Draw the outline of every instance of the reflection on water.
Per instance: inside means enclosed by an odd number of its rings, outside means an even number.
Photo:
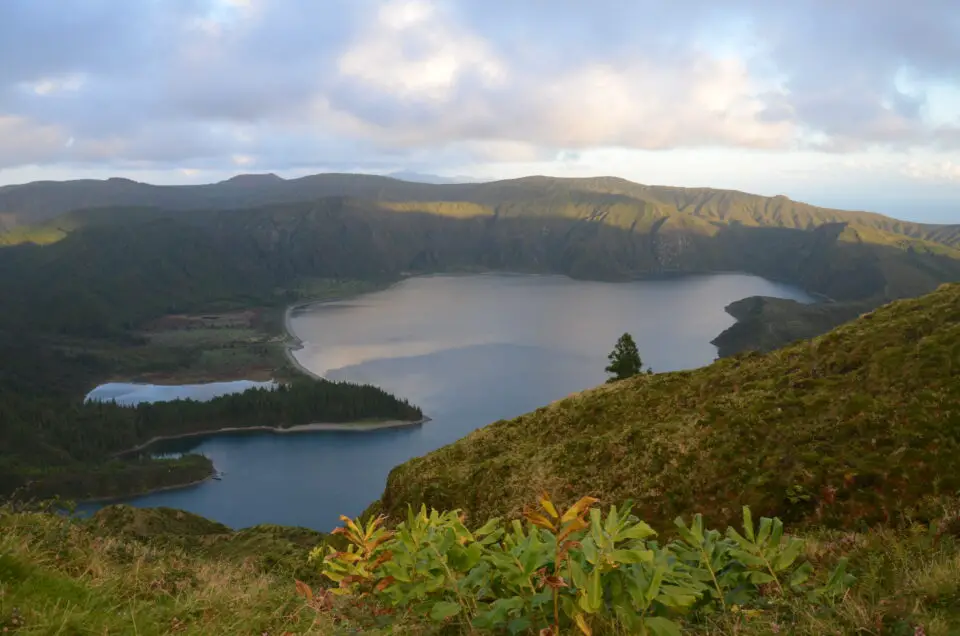
[[[144,402],[160,402],[181,399],[190,399],[198,401],[207,401],[223,395],[242,392],[252,388],[273,388],[277,385],[272,382],[257,382],[245,380],[237,381],[179,385],[164,385],[125,383],[109,383],[98,386],[86,396],[85,401],[113,401],[121,405],[134,405]]]
[[[754,294],[811,301],[801,290],[747,275],[723,274],[614,284],[571,280],[563,277],[506,275],[440,276],[409,279],[388,290],[294,312],[292,327],[305,346],[294,354],[308,368],[331,379],[373,383],[420,406],[433,420],[419,427],[368,432],[334,432],[298,435],[234,435],[181,441],[173,451],[192,450],[206,454],[225,475],[222,481],[212,481],[193,488],[159,493],[134,500],[134,505],[184,508],[238,528],[261,523],[309,526],[324,531],[335,527],[339,514],[356,515],[381,494],[390,468],[456,440],[482,425],[526,412],[572,393],[604,382],[606,356],[622,332],[632,332],[645,363],[657,371],[687,369],[711,363],[717,351],[709,342],[734,321],[723,310],[728,303]]]

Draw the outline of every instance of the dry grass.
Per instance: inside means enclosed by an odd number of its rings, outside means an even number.
[[[174,548],[158,548],[136,540],[96,535],[87,526],[48,514],[2,512],[0,522],[0,627],[18,634],[305,634],[334,634],[332,621],[308,607],[296,594],[292,579],[263,573],[253,563],[231,562],[186,553]]]

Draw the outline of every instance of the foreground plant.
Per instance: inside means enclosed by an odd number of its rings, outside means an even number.
[[[587,636],[615,625],[629,633],[657,636],[679,635],[682,621],[696,621],[714,615],[736,615],[737,620],[769,605],[774,598],[805,595],[812,601],[832,596],[851,581],[845,571],[836,572],[825,587],[816,590],[806,585],[813,568],[807,563],[797,563],[805,545],[801,540],[786,536],[780,519],[762,518],[755,529],[749,508],[743,510],[743,535],[730,527],[725,534],[704,528],[701,515],[696,515],[689,527],[678,517],[679,538],[662,547],[655,541],[656,531],[625,508],[611,506],[605,515],[595,506],[597,500],[586,496],[561,512],[545,494],[540,500],[540,510],[526,509],[523,522],[516,520],[505,526],[496,518],[470,532],[458,511],[442,513],[422,507],[418,513],[408,510],[407,520],[391,531],[384,529],[382,516],[365,524],[345,518],[345,526],[337,530],[350,542],[346,550],[316,548],[310,559],[322,559],[321,572],[339,586],[332,591],[367,606],[374,626],[411,618],[457,627],[462,632],[490,631],[555,636],[562,630],[575,628]]]

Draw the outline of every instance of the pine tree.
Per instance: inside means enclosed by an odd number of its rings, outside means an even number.
[[[636,345],[630,333],[624,333],[618,340],[614,349],[608,356],[610,363],[604,370],[611,375],[607,382],[612,382],[630,377],[639,374],[642,369],[642,362]]]

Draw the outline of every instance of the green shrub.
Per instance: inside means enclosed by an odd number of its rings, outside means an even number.
[[[811,584],[812,565],[801,560],[805,542],[785,535],[780,519],[762,518],[755,528],[749,508],[743,508],[743,534],[730,527],[725,533],[704,529],[702,517],[696,514],[689,527],[677,518],[678,539],[661,546],[654,538],[657,532],[630,512],[630,506],[610,508],[605,515],[594,505],[597,500],[586,496],[561,513],[546,495],[541,498],[539,510],[525,510],[525,523],[516,520],[504,525],[496,517],[474,531],[468,530],[459,511],[408,510],[407,519],[393,530],[385,529],[382,516],[364,524],[344,517],[345,526],[336,530],[350,542],[345,551],[317,548],[311,554],[311,560],[322,560],[322,574],[337,584],[332,593],[348,597],[368,610],[372,628],[401,621],[422,620],[468,632],[560,634],[560,630],[577,629],[587,635],[614,627],[632,634],[679,635],[682,621],[699,622],[719,613],[747,616],[772,604],[800,598],[813,605],[828,603],[852,583],[843,561],[824,586]]]

